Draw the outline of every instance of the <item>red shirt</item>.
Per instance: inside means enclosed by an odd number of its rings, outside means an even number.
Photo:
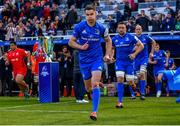
[[[9,61],[12,65],[13,71],[14,72],[18,73],[20,70],[20,72],[28,70],[27,69],[27,67],[24,60],[27,55],[26,51],[24,49],[16,48],[15,50],[8,52],[8,57]]]

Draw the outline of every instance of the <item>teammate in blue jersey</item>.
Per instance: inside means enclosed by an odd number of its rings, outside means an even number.
[[[162,71],[165,69],[164,64],[164,59],[166,58],[166,54],[164,50],[160,50],[160,47],[158,43],[156,43],[155,49],[153,55],[149,57],[149,63],[154,65],[153,67],[153,71],[155,79],[156,93],[156,97],[160,97],[161,95],[162,79],[163,75]]]
[[[152,55],[154,51],[154,48],[156,43],[150,36],[142,34],[142,27],[139,25],[138,24],[135,28],[135,31],[136,35],[141,42],[143,43],[144,47],[144,49],[136,56],[135,61],[135,70],[137,75],[139,79],[139,85],[141,97],[140,98],[141,100],[145,100],[145,94],[146,80],[147,76],[146,78],[147,73],[146,75],[147,70],[146,70],[148,63],[148,56],[149,58],[148,47],[149,43],[151,43],[151,52],[150,54]]]
[[[167,82],[167,78],[164,76],[164,72],[165,74],[167,70],[175,70],[176,68],[174,61],[174,59],[172,58],[170,58],[170,52],[168,49],[166,52],[166,59],[165,57],[164,62],[165,70],[161,72],[163,74],[162,81],[163,81]],[[168,98],[169,95],[169,91],[170,93],[169,88],[169,87],[167,83],[166,84],[166,88],[165,86],[166,90],[166,95]]]
[[[122,100],[124,92],[124,77],[126,73],[126,80],[129,84],[133,84],[134,78],[134,71],[133,64],[134,60],[137,55],[144,47],[142,43],[137,37],[132,35],[128,33],[126,33],[126,26],[123,22],[119,22],[117,26],[117,30],[119,34],[115,36],[112,38],[113,44],[116,50],[116,61],[115,66],[117,79],[118,83],[117,87],[118,93],[118,103],[116,106],[116,108],[121,108],[123,107],[122,102]],[[137,47],[135,51],[134,49],[135,45]]]
[[[85,9],[86,21],[83,21],[76,25],[74,29],[73,35],[70,39],[68,45],[79,50],[79,58],[80,68],[85,84],[87,91],[91,90],[92,88],[92,105],[93,103],[92,111],[89,117],[93,120],[97,120],[97,115],[98,107],[100,99],[100,90],[99,86],[102,72],[103,60],[103,54],[101,44],[103,38],[106,44],[106,52],[104,58],[105,61],[110,61],[111,59],[110,55],[112,47],[112,42],[110,37],[108,34],[108,30],[104,28],[102,24],[96,22],[96,11],[95,7],[91,5],[87,5]]]
[[[168,49],[166,52],[166,57],[167,55],[165,62],[165,69],[168,70],[174,70],[176,67],[174,61],[174,59],[172,58],[170,58],[170,51]]]

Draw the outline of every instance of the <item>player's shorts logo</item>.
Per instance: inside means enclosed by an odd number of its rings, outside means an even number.
[[[41,71],[41,75],[44,77],[45,77],[50,74],[48,72],[47,70],[47,66],[43,66]]]

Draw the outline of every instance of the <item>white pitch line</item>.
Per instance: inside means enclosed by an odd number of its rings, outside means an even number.
[[[43,104],[32,104],[30,105],[26,105],[14,106],[5,107],[1,107],[0,110],[8,109],[19,108],[24,107],[28,107],[41,105]]]
[[[0,109],[1,112],[24,112],[37,113],[35,112],[44,113],[90,113],[88,111],[84,111],[76,110],[73,111],[73,110],[68,111],[64,110],[7,110],[3,109],[5,110]]]

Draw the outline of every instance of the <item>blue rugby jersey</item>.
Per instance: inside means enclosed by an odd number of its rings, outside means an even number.
[[[127,62],[131,63],[134,61],[130,59],[129,56],[129,55],[133,53],[134,49],[135,46],[138,40],[138,38],[137,37],[132,35],[128,33],[127,33],[123,36],[117,35],[112,38],[113,45],[116,49],[116,60],[122,61],[126,63],[126,62],[129,63]]]
[[[98,59],[103,58],[103,53],[101,45],[102,38],[104,38],[108,36],[108,32],[107,29],[105,29],[103,25],[97,22],[96,23],[93,27],[89,26],[87,23],[87,21],[83,21],[81,22],[75,26],[73,34],[74,37],[78,40],[77,43],[81,45],[86,44],[84,43],[88,42],[89,46],[87,50],[79,50],[79,56],[80,64],[85,64],[93,62],[97,60]]]
[[[149,56],[148,49],[148,44],[154,40],[149,36],[147,35],[143,35],[143,34],[139,36],[138,35],[138,39],[143,43],[144,47],[144,49],[137,55],[135,60],[139,60],[139,59],[147,57],[146,58],[150,57]]]

